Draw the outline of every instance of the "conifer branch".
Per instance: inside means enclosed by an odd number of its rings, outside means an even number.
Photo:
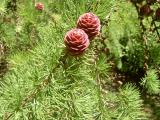
[[[96,78],[97,86],[97,90],[99,101],[99,105],[100,115],[98,117],[105,119],[103,117],[104,117],[103,114],[105,110],[104,109],[104,103],[102,99],[103,99],[102,96],[102,89],[100,77],[98,72],[96,69]],[[102,117],[100,117],[101,115]]]
[[[153,36],[151,34],[147,35],[149,31],[145,22],[148,19],[140,13],[140,8],[145,4],[149,4],[144,0],[130,0],[135,6],[128,5],[128,2],[112,0],[78,1],[70,0],[66,2],[55,1],[51,4],[44,0],[42,4],[43,9],[36,9],[37,0],[32,0],[29,2],[20,2],[17,0],[7,0],[6,4],[11,1],[16,1],[17,11],[10,11],[14,8],[9,7],[8,11],[9,15],[5,14],[5,18],[9,18],[13,21],[8,22],[4,20],[2,27],[2,39],[7,43],[0,45],[0,54],[4,59],[4,60],[9,60],[12,66],[9,72],[2,78],[5,82],[0,82],[1,96],[1,102],[0,111],[2,111],[1,115],[1,119],[5,120],[20,119],[74,119],[124,119],[143,119],[143,107],[141,97],[141,95],[146,97],[147,92],[137,90],[137,87],[141,89],[140,79],[142,79],[145,91],[150,90],[151,93],[158,90],[159,78],[154,76],[157,73],[149,71],[148,66],[159,65],[159,44],[157,45],[152,39],[160,38],[159,27],[157,22],[155,20],[151,25]],[[85,57],[73,56],[68,58],[68,53],[58,56],[62,46],[67,44],[62,43],[62,35],[64,35],[67,30],[73,27],[73,23],[79,14],[88,11],[96,13],[101,19],[101,29],[98,36],[91,43],[87,53]],[[12,50],[10,56],[6,59],[4,48],[6,46],[13,48],[27,48],[34,47],[32,53],[24,51],[21,52]],[[79,45],[78,38],[80,37],[73,37],[75,40],[68,43],[76,42],[67,46],[76,48],[72,51],[83,50],[81,47],[88,48],[86,44]],[[136,87],[127,82],[136,83]],[[51,59],[56,61],[54,63],[50,61]],[[43,94],[47,89],[47,95]],[[112,14],[116,10],[113,8],[117,9],[116,13]],[[13,44],[9,44],[14,40],[15,40]],[[2,71],[0,63],[0,73]],[[83,44],[88,42],[79,42]],[[114,63],[108,63],[108,60],[112,62]],[[25,93],[26,89],[30,91]],[[23,27],[23,29],[14,29],[19,28]],[[131,14],[127,13],[131,10]],[[68,24],[65,23],[68,19]],[[138,18],[136,14],[137,9]],[[43,99],[36,99],[41,97]],[[105,16],[108,11],[107,17]],[[123,82],[128,84],[124,85]],[[40,42],[36,42],[40,39]]]
[[[3,42],[2,44],[0,41],[0,78],[3,77],[3,76],[6,72],[8,68],[8,64],[6,58],[6,48]]]
[[[19,111],[21,107],[22,108],[25,107],[27,103],[28,103],[34,99],[36,95],[40,93],[43,89],[51,83],[51,81],[53,74],[56,70],[57,69],[65,62],[67,55],[67,51],[64,56],[63,54],[59,59],[59,63],[54,67],[52,69],[46,79],[43,80],[42,83],[39,84],[34,91],[25,98],[23,99],[19,107],[16,108],[13,113],[12,113],[8,115],[7,114],[6,112],[4,116],[4,120],[8,120],[13,116],[15,111]]]
[[[142,80],[141,85],[142,85],[146,88],[148,93],[151,94],[155,94],[159,93],[160,89],[160,84],[158,78],[158,74],[157,76],[156,70],[152,69],[147,70],[147,73]]]
[[[101,54],[102,54],[103,51],[101,50],[102,49],[106,49],[104,48],[108,49],[106,44],[104,41],[101,41],[102,46],[103,45],[105,45],[101,48],[100,50],[96,44],[95,49],[96,47],[95,52],[94,59],[95,57],[94,62],[95,66],[97,66],[95,70],[95,73],[96,87],[98,99],[98,108],[100,112],[99,113],[98,115],[97,113],[96,119],[106,119],[107,114],[106,116],[105,112],[106,112],[105,104],[108,104],[108,106],[112,106],[109,104],[113,104],[108,101],[104,101],[106,102],[104,104],[103,97],[104,93],[105,93],[105,95],[107,90],[103,88],[104,84],[103,81],[101,77],[101,70],[99,70],[100,65],[99,67],[100,58],[99,60]],[[100,38],[103,40],[103,39],[102,35]],[[105,52],[107,56],[107,54],[109,52]],[[103,65],[105,64],[104,62]],[[103,42],[105,43],[102,43]]]
[[[107,45],[105,41],[107,38],[106,36],[102,35],[102,33],[99,33],[99,36],[98,37],[99,37],[100,41],[101,44],[104,46],[100,49],[97,46],[96,47],[98,51],[103,52],[107,55],[108,55],[109,52],[109,49],[107,48]],[[105,26],[108,27],[108,23],[109,23],[110,19],[112,13],[113,12],[115,11],[115,9],[111,9],[110,13],[106,16],[106,20],[103,23],[101,23],[101,30],[102,30],[103,27]],[[98,1],[97,1],[98,2]],[[101,31],[102,32],[102,31]]]
[[[100,113],[97,117],[98,119],[100,117],[101,119],[100,115],[101,117],[101,114],[103,119],[104,108],[103,105],[104,107],[103,103],[104,105],[102,98],[102,89],[100,77],[99,73],[96,67],[95,72],[96,76],[97,90],[98,97],[99,101],[98,99],[99,103],[98,101]],[[97,49],[95,52],[96,52],[96,55],[95,59],[96,57],[95,62],[95,66],[99,57],[100,53]]]
[[[156,31],[158,37],[158,41],[157,41],[159,44],[160,40],[160,34],[158,30],[158,28],[153,17],[152,18],[152,22],[151,26],[153,23],[154,27],[154,31]]]
[[[144,59],[144,71],[146,72],[148,69],[148,63],[147,65],[148,59],[148,47],[147,40],[148,42],[146,35],[145,36],[146,29],[143,23],[143,21],[144,17],[140,15],[139,9],[137,5],[138,4],[134,4],[136,8],[136,10],[138,14],[138,18],[140,23],[141,29],[141,37],[142,37],[145,48]]]
[[[96,46],[96,49],[100,52],[104,52],[107,56],[109,53],[109,49],[107,47],[107,43],[106,45],[105,40],[108,38],[104,37],[100,32],[99,38],[100,42],[103,46],[102,48],[98,48],[98,46]]]

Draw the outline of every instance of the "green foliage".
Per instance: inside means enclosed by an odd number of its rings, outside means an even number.
[[[120,120],[135,120],[142,119],[144,120],[145,118],[145,113],[143,112],[142,105],[142,100],[140,99],[140,95],[139,91],[135,88],[136,87],[128,84],[126,85],[121,89],[120,88],[120,92],[118,96],[118,116],[116,118]]]
[[[108,76],[108,72],[109,72],[111,66],[108,64],[107,63],[107,59],[105,55],[104,54],[100,54],[98,59],[96,63],[94,64],[96,64],[95,67],[97,73],[99,73],[100,77],[104,79]],[[93,67],[94,67],[94,66],[93,65]]]
[[[7,0],[2,0],[0,4],[0,16],[3,16],[6,12],[6,7],[5,9],[6,1]]]
[[[142,42],[139,37],[139,29],[141,29],[137,26],[139,25],[137,18],[139,16],[137,16],[135,8],[130,4],[126,4],[126,2],[122,2],[122,3],[117,2],[116,5],[115,9],[111,16],[110,21],[108,28],[109,39],[107,43],[108,43],[108,46],[113,54],[115,58],[116,64],[117,62],[117,67],[123,71],[131,71],[133,72],[135,68],[131,68],[130,64],[138,65],[137,67],[141,66],[142,62],[139,61],[142,60],[143,48],[141,51],[142,43]],[[124,64],[122,63],[123,61],[124,63]],[[130,11],[132,12],[127,12]],[[140,54],[137,54],[138,53]],[[126,60],[123,60],[124,59]],[[127,65],[128,64],[130,65]]]
[[[148,69],[146,76],[142,80],[141,84],[146,88],[147,92],[152,94],[159,93],[159,79],[155,67],[158,68],[160,63],[159,58],[159,44],[157,44],[156,34],[148,31],[146,35],[148,39],[147,47],[144,44],[141,34],[141,29],[137,13],[135,8],[129,1],[121,0],[39,0],[43,2],[45,7],[44,11],[39,11],[35,9],[34,1],[17,1],[17,11],[8,10],[7,6],[8,0],[3,0],[0,4],[0,39],[7,49],[7,55],[5,59],[8,63],[8,71],[0,80],[0,119],[21,120],[89,120],[93,119],[98,120],[143,120],[147,119],[143,106],[143,101],[141,96],[141,92],[136,85],[135,87],[131,82],[121,86],[114,86],[112,82],[119,82],[119,74],[116,70],[120,71],[121,73],[129,76],[130,74],[137,75],[142,74],[138,71],[143,70],[145,61],[144,56],[147,48],[148,56],[149,58],[147,62],[148,66],[154,69]],[[76,27],[76,22],[79,16],[84,13],[89,11],[93,12],[100,18],[102,26],[101,34],[94,39],[90,41],[90,45],[84,55],[78,56],[72,56],[67,53],[64,43],[64,37],[67,31]],[[143,19],[148,29],[150,26],[148,23],[147,19]],[[131,79],[135,79],[130,76]]]
[[[153,69],[149,69],[147,72],[147,73],[143,79],[142,77],[142,81],[141,84],[146,88],[148,93],[153,94],[159,93],[160,91],[160,81],[158,80],[158,76],[156,71]]]
[[[150,39],[149,40],[149,46],[148,44],[149,48],[148,46],[149,50],[149,59],[150,57],[149,61],[149,65],[154,66],[159,65],[160,63],[160,54],[159,56],[160,52],[159,54],[160,46],[158,43],[157,45],[157,39],[155,39],[155,35],[150,33],[149,35],[148,35]]]
[[[109,120],[115,119],[122,120],[143,120],[147,119],[144,110],[143,112],[144,108],[142,107],[143,105],[143,101],[141,100],[140,93],[134,85],[130,84],[127,84],[118,90],[120,91],[116,93],[110,91],[109,90],[105,96],[104,94],[103,100],[105,103],[106,108],[105,109],[107,110],[109,118]]]

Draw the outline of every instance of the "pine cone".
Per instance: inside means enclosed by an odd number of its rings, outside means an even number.
[[[160,9],[159,7],[156,11],[155,16],[156,20],[158,20],[159,22],[160,18]]]
[[[78,28],[74,29],[73,29],[67,32],[64,39],[64,44],[65,42],[66,47],[71,54],[74,55],[79,55],[83,53],[88,47],[89,46],[89,42],[88,35],[81,29],[76,29]]]
[[[36,3],[35,7],[37,10],[41,10],[41,12],[44,8],[44,4],[39,2],[37,3]]]
[[[101,27],[99,18],[95,15],[93,13],[89,12],[90,13],[86,13],[80,16],[77,22],[77,28],[83,29],[87,34],[89,38],[90,39],[94,38],[98,33],[99,35],[100,29]]]
[[[140,9],[140,15],[143,16],[150,16],[153,12],[153,11],[150,6],[146,4],[147,5],[142,6]]]

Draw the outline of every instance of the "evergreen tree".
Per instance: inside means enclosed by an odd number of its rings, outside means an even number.
[[[160,69],[160,32],[159,28],[160,22],[160,18],[159,1],[153,0],[38,0],[34,0],[30,1],[26,0],[1,0],[0,7],[0,98],[0,119],[5,120],[160,120],[160,114],[159,97],[160,87],[159,75]]]

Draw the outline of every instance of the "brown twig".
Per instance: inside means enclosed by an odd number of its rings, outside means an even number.
[[[7,54],[5,45],[3,45],[5,44],[0,42],[0,78],[4,76],[4,75],[8,69],[8,63],[6,59]]]

